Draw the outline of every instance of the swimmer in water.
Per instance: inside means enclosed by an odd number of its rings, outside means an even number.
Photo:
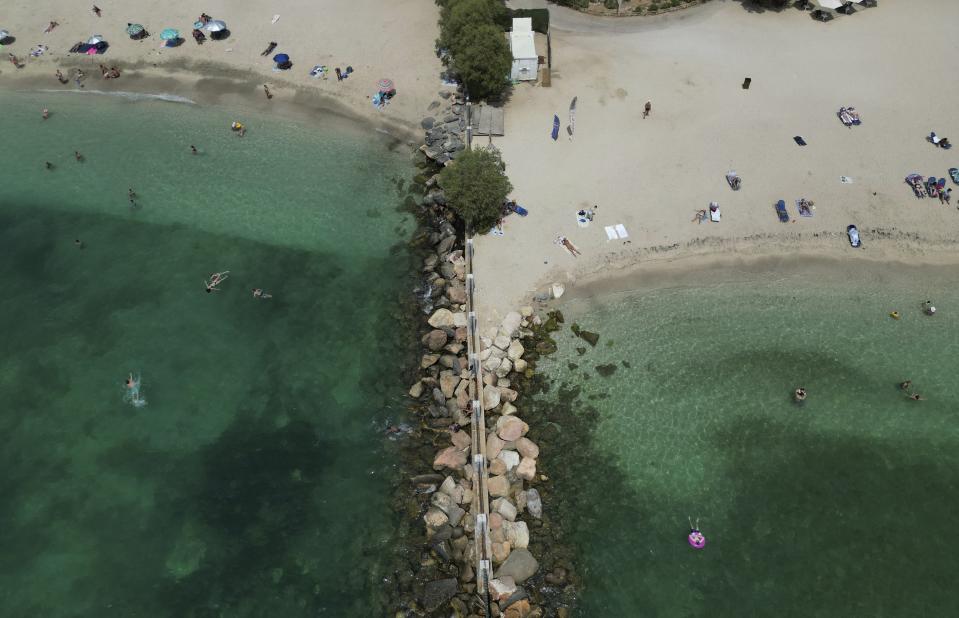
[[[899,384],[899,388],[904,391],[908,391],[911,387],[912,386],[912,382],[911,380],[907,380]]]
[[[921,395],[917,393],[914,393],[910,395],[910,399],[916,401],[921,401],[925,399],[921,396]]]
[[[794,399],[797,403],[801,403],[805,400],[807,395],[806,390],[802,387],[800,387],[795,390],[794,395]]]
[[[252,290],[252,294],[254,298],[268,299],[272,298],[272,294],[267,293],[264,289],[256,288]]]
[[[75,245],[78,249],[82,249],[84,248],[84,244],[83,243],[80,239],[75,239],[74,243]]]
[[[228,278],[229,271],[222,271],[224,272],[211,273],[209,281],[204,281],[204,285],[207,293],[211,293],[214,291],[219,291],[217,286]]]
[[[125,386],[124,401],[138,408],[146,405],[146,400],[142,397],[140,392],[141,380],[139,376],[134,376],[131,372],[125,381],[124,388]]]

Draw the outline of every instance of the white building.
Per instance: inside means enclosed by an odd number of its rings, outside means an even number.
[[[510,76],[513,81],[537,80],[538,58],[536,51],[531,18],[514,18],[512,28],[509,37],[513,61]]]

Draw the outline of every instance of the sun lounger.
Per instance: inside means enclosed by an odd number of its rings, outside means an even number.
[[[614,226],[605,226],[605,230],[608,240],[617,240],[618,236],[617,232]]]
[[[741,186],[741,179],[735,171],[729,171],[726,175],[726,179],[732,190],[739,190]]]
[[[780,222],[784,223],[788,223],[790,219],[786,207],[784,200],[780,200],[776,203],[775,208],[779,218]]]
[[[628,238],[628,234],[626,229],[623,224],[617,224],[615,227],[615,231],[616,231],[620,239],[624,239]]]
[[[795,201],[798,212],[800,216],[805,217],[811,217],[814,215],[813,208],[814,203],[805,199],[806,198],[801,198]]]

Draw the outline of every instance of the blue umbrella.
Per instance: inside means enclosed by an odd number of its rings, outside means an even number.
[[[560,121],[558,116],[554,115],[553,125],[552,129],[551,136],[554,141],[557,140],[559,132],[560,126]]]
[[[281,53],[274,56],[273,59],[277,64],[284,64],[290,61],[290,59],[288,55],[284,53]]]
[[[160,35],[161,40],[169,41],[170,40],[174,40],[179,38],[179,33],[177,29],[167,28],[162,31]]]

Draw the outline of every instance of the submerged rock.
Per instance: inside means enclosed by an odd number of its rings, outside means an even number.
[[[575,322],[571,327],[573,334],[589,343],[593,348],[597,345],[600,335],[580,328]]]
[[[421,601],[425,609],[429,611],[434,611],[454,597],[458,591],[458,581],[454,578],[448,578],[427,583],[422,594]]]
[[[608,377],[614,374],[619,367],[614,363],[608,363],[610,364],[598,365],[595,367],[596,371],[603,377]]]

